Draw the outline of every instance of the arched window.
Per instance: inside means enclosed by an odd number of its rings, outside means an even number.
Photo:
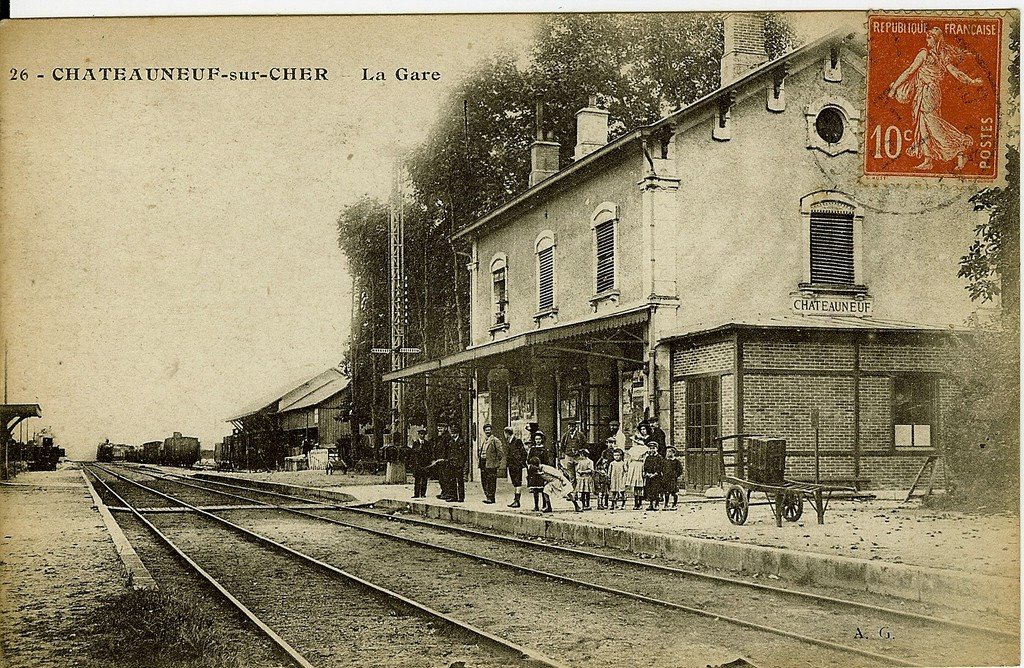
[[[616,224],[618,220],[618,207],[613,203],[605,202],[596,209],[592,217],[592,227],[594,231],[595,266],[595,293],[599,295],[613,291],[617,284],[617,235]]]
[[[554,239],[553,233],[549,231],[541,232],[535,244],[535,250],[537,266],[537,304],[538,312],[544,313],[553,309],[555,304]]]
[[[507,258],[504,254],[495,256],[491,263],[490,269],[492,282],[492,302],[494,317],[493,326],[508,325],[508,275]]]

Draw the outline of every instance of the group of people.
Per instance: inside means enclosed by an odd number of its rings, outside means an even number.
[[[439,480],[440,492],[436,497],[451,502],[463,502],[465,498],[465,477],[470,448],[468,441],[463,437],[457,424],[450,425],[439,421],[436,426],[437,432],[433,439],[427,439],[427,429],[422,427],[418,429],[417,435],[410,443],[410,451],[407,460],[414,477],[413,498],[425,498],[427,494],[427,483],[432,478]]]
[[[511,427],[506,427],[502,438],[496,435],[491,425],[484,425],[478,463],[485,504],[495,504],[498,472],[505,468],[514,490],[514,497],[507,507],[520,508],[524,487],[533,495],[534,511],[552,513],[552,497],[562,497],[571,502],[577,512],[590,511],[594,501],[597,509],[625,508],[627,496],[632,497],[634,510],[641,510],[646,500],[648,510],[673,509],[678,506],[679,478],[682,474],[682,461],[676,458],[675,449],[667,446],[665,434],[653,418],[640,423],[629,439],[617,429],[605,441],[598,452],[593,452],[577,422],[571,422],[556,448],[549,448],[545,434],[534,425],[529,431],[528,444],[516,435]],[[425,428],[421,428],[412,443],[409,461],[414,477],[413,498],[426,498],[428,479],[436,476],[441,488],[438,498],[453,502],[464,502],[466,465],[469,458],[469,444],[462,438],[457,426],[438,423],[436,438],[427,441]]]

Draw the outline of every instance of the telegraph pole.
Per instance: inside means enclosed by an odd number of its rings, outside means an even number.
[[[401,162],[396,160],[389,212],[390,250],[390,281],[391,371],[399,370],[403,367],[401,348],[404,344],[406,321],[407,317],[404,266],[404,212]],[[392,443],[397,446],[404,445],[403,422],[403,383],[393,382],[391,389]],[[404,466],[402,466],[402,474],[404,483]]]

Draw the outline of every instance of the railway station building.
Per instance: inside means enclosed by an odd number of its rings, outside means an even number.
[[[347,417],[351,402],[348,378],[338,368],[330,368],[298,384],[293,383],[273,394],[273,398],[261,400],[228,419],[235,431],[218,446],[217,461],[229,461],[239,468],[277,468],[284,465],[285,458],[303,456],[313,449],[347,447],[351,432]]]
[[[458,353],[383,375],[388,382],[461,375],[472,378],[474,433],[484,423],[522,428],[531,421],[556,440],[571,420],[579,420],[590,443],[599,444],[619,422],[628,435],[644,415],[655,417],[685,461],[686,487],[699,490],[720,483],[716,437],[751,432],[787,439],[789,477],[810,476],[816,434],[823,475],[877,489],[907,487],[929,457],[942,454],[942,408],[955,388],[949,371],[955,336],[975,310],[957,274],[958,259],[970,245],[977,217],[968,199],[978,186],[944,180],[941,187],[888,180],[865,181],[862,170],[870,134],[864,115],[867,48],[863,28],[833,33],[768,63],[758,15],[729,14],[720,89],[660,120],[609,141],[608,113],[593,102],[578,112],[573,162],[558,165],[558,144],[541,130],[532,145],[529,189],[454,235],[470,246],[471,345]]]

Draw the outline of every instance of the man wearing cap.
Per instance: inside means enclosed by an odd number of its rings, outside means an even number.
[[[419,427],[416,432],[416,436],[410,445],[409,462],[414,478],[413,498],[425,498],[426,494],[428,478],[428,467],[432,461],[429,443],[426,440],[427,428]]]
[[[448,447],[447,454],[448,488],[449,494],[446,500],[453,502],[465,502],[465,478],[466,468],[469,457],[469,444],[461,435],[461,431],[458,425],[453,423],[449,429]]]
[[[514,501],[507,507],[514,508],[519,508],[522,491],[523,475],[523,470],[527,465],[528,457],[525,445],[521,439],[514,435],[513,427],[505,427],[504,432],[507,443],[505,456],[508,475],[514,489]]]
[[[562,436],[557,453],[557,460],[562,469],[566,472],[571,483],[575,486],[575,458],[579,452],[587,450],[586,438],[580,429],[580,425],[578,420],[573,419],[568,422],[568,431]]]
[[[439,480],[440,492],[436,498],[443,499],[448,499],[452,493],[449,487],[448,463],[447,459],[450,439],[446,422],[439,420],[436,425],[437,432],[430,444],[432,462],[429,467]]]
[[[493,435],[493,431],[490,423],[483,426],[484,437],[480,452],[479,462],[481,473],[481,483],[483,490],[485,504],[494,504],[495,500],[498,469],[504,466],[503,455],[503,445],[497,437]]]
[[[657,442],[657,449],[659,456],[663,457],[666,455],[667,445],[667,437],[665,432],[658,426],[658,418],[656,415],[652,415],[647,421],[651,433],[650,438]]]

